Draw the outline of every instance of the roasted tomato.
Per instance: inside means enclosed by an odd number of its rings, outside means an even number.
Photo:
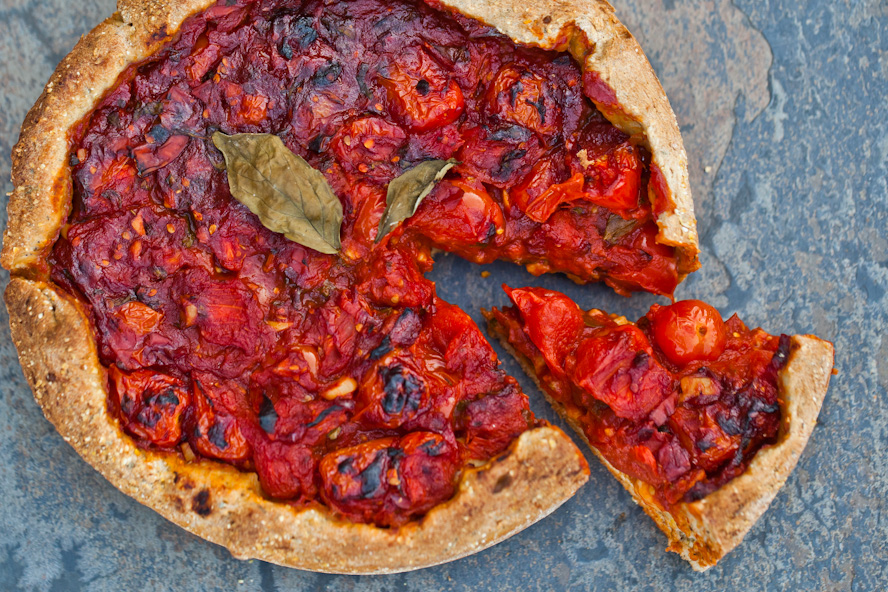
[[[190,444],[202,455],[231,462],[243,461],[250,457],[251,449],[237,422],[225,405],[224,399],[236,397],[238,395],[221,392],[238,388],[230,384],[223,384],[208,374],[203,374],[193,380],[193,405],[190,409],[190,416],[187,422],[188,427],[187,436]],[[245,393],[241,392],[239,398],[245,398]]]
[[[485,126],[474,127],[461,131],[465,142],[458,152],[457,159],[462,162],[461,169],[473,177],[498,187],[507,188],[515,184],[515,177],[538,161],[543,153],[543,148],[538,138],[531,132],[519,126],[513,125],[499,128],[489,129]]]
[[[123,416],[126,431],[157,446],[168,447],[177,445],[182,437],[182,425],[183,415],[190,402],[190,394],[186,385],[177,378],[150,370],[142,370],[126,373],[112,365],[109,370],[120,411]]]
[[[511,63],[502,67],[487,90],[487,109],[490,114],[502,120],[525,127],[543,136],[554,134],[561,129],[561,109],[555,90],[556,82],[545,78],[516,63]]]
[[[618,211],[632,210],[638,207],[641,187],[641,174],[643,169],[639,149],[629,142],[629,138],[599,115],[590,118],[579,134],[577,157],[570,162],[574,172],[583,174],[586,178],[586,199],[592,203]]]
[[[428,381],[414,359],[407,355],[391,354],[380,360],[368,371],[362,384],[358,398],[361,411],[358,417],[370,427],[386,427],[393,428],[401,426],[427,410],[431,400]]]
[[[582,312],[577,305],[566,296],[558,292],[536,288],[514,289],[503,287],[520,312],[525,324],[526,331],[545,359],[554,368],[562,367],[566,356],[574,350],[576,339],[585,325]]]
[[[576,352],[576,363],[572,375],[577,384],[593,397],[609,406],[617,416],[637,421],[647,416],[672,390],[673,381],[669,374],[653,356],[651,345],[641,330],[632,324],[600,330],[578,344]]]
[[[533,426],[533,416],[528,407],[527,399],[514,383],[499,391],[460,405],[457,411],[457,424],[463,431],[467,458],[486,459],[503,451],[515,438]]]
[[[167,137],[164,142],[160,145],[152,143],[147,143],[133,149],[133,155],[136,161],[140,175],[144,175],[152,172],[169,164],[179,157],[189,142],[189,137],[185,135],[175,135]]]
[[[397,164],[400,159],[402,149],[406,142],[406,134],[400,127],[380,117],[372,116],[364,116],[353,119],[339,130],[331,141],[330,145],[344,171],[353,175],[365,175],[373,179],[386,181],[396,176],[400,169]]]
[[[659,229],[655,222],[649,221],[636,227],[617,243],[609,247],[608,254],[613,266],[605,280],[607,284],[613,287],[619,292],[627,295],[630,290],[642,289],[657,294],[669,295],[673,293],[678,283],[678,275],[674,247],[657,242]]]
[[[423,277],[412,256],[400,248],[388,251],[377,250],[373,253],[371,261],[361,271],[361,276],[365,278],[360,287],[360,291],[369,295],[374,303],[381,306],[396,306],[425,307],[430,303],[434,293],[433,283]]]
[[[547,221],[562,204],[569,204],[586,198],[584,187],[585,179],[582,174],[576,173],[568,179],[560,181],[567,172],[567,166],[551,158],[547,158],[537,163],[528,174],[510,193],[516,205],[532,220],[542,223]]]
[[[465,104],[463,94],[459,86],[424,48],[417,46],[413,46],[396,56],[383,72],[380,82],[387,89],[390,102],[390,110],[399,119],[401,123],[413,132],[421,132],[446,125],[456,120],[463,111]]]
[[[270,497],[285,499],[297,497],[312,498],[317,492],[315,471],[317,460],[311,448],[301,444],[293,444],[257,438],[253,457],[257,474],[263,489]]]
[[[713,471],[725,462],[735,456],[741,444],[742,428],[736,417],[732,417],[729,411],[718,405],[711,405],[701,408],[679,407],[669,420],[669,427],[678,437],[686,450],[692,451],[696,465],[708,471]]]
[[[455,242],[463,244],[485,243],[503,229],[503,215],[499,205],[492,198],[480,182],[473,180],[454,179],[443,181],[424,199],[416,213],[408,222],[411,227],[434,239],[436,243],[446,245]]]
[[[724,351],[727,339],[725,325],[719,312],[713,307],[699,300],[684,300],[665,307],[658,307],[650,312],[655,343],[668,359],[676,365],[682,366],[695,361],[716,360]]]
[[[440,435],[426,432],[414,432],[402,438],[385,438],[368,442],[334,452],[323,458],[319,466],[322,483],[321,495],[328,505],[344,515],[389,526],[400,525],[452,495],[458,459],[454,446]]]

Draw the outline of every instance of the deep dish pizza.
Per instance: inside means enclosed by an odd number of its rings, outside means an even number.
[[[812,336],[773,336],[760,329],[750,329],[735,315],[725,322],[715,308],[697,300],[683,300],[667,306],[654,305],[636,324],[594,309],[584,312],[564,294],[537,288],[505,289],[514,305],[486,312],[491,333],[512,351],[560,413],[670,538],[670,550],[680,553],[698,570],[709,568],[736,546],[765,510],[794,467],[810,435],[826,392],[833,363],[833,345]]]
[[[25,123],[14,157],[14,189],[2,258],[13,277],[6,297],[23,368],[45,413],[80,454],[121,489],[195,533],[226,546],[236,554],[324,572],[383,573],[441,563],[489,546],[551,512],[586,480],[589,468],[566,435],[534,417],[516,381],[502,372],[495,353],[466,313],[440,299],[427,274],[436,248],[482,263],[500,259],[522,264],[532,273],[562,272],[578,282],[604,281],[622,295],[638,290],[669,296],[697,263],[696,235],[683,150],[671,110],[642,53],[603,1],[589,5],[355,0],[348,2],[121,2],[120,12],[87,36],[63,62]],[[712,565],[741,540],[791,471],[810,433],[828,383],[833,349],[813,336],[774,337],[691,300],[654,308],[635,325],[597,311],[582,311],[558,292],[510,290],[514,307],[490,313],[491,331],[515,352],[550,399],[698,570]]]
[[[496,355],[466,314],[438,298],[428,278],[432,249],[449,250],[479,263],[501,258],[524,265],[533,273],[562,272],[580,282],[603,280],[621,293],[642,290],[667,295],[699,264],[684,154],[672,112],[644,56],[605,2],[557,4],[356,0],[349,2],[121,2],[118,13],[84,38],[60,66],[27,120],[14,154],[14,184],[2,260],[13,276],[5,297],[25,373],[46,415],[82,456],[121,489],[179,524],[242,555],[324,572],[377,573],[415,568],[456,558],[493,544],[554,510],[586,480],[589,467],[566,435],[534,418],[516,381],[499,370]]]

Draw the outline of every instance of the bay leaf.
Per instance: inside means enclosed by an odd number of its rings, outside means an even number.
[[[624,236],[630,233],[637,225],[637,220],[634,219],[626,220],[615,214],[609,217],[603,238],[607,242],[612,245],[618,242]]]
[[[214,144],[224,155],[231,195],[257,216],[262,224],[271,231],[280,233],[293,241],[322,253],[337,254],[340,248],[340,232],[343,216],[342,205],[323,175],[299,156],[289,150],[278,136],[271,134],[241,134],[227,135],[217,131],[212,138]]]
[[[422,201],[451,168],[460,163],[452,158],[447,160],[433,160],[425,161],[409,169],[390,182],[387,189],[386,208],[379,225],[376,240],[378,242],[399,224],[414,215]]]

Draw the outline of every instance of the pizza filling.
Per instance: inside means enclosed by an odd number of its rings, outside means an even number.
[[[634,325],[596,310],[583,311],[563,294],[539,288],[506,289],[514,305],[489,313],[491,331],[507,341],[530,367],[547,393],[566,408],[567,413],[582,429],[590,444],[616,469],[649,485],[652,497],[664,508],[702,498],[742,473],[760,448],[776,441],[780,422],[777,377],[789,354],[789,337],[772,336],[759,329],[748,329],[735,314],[724,323],[715,309],[699,301],[681,301],[666,307],[656,305]]]
[[[502,258],[526,265],[533,273],[563,272],[582,282],[602,279],[622,293],[640,289],[671,295],[678,281],[675,249],[655,243],[657,229],[648,196],[649,155],[604,119],[585,95],[591,82],[568,55],[520,47],[483,24],[411,0],[331,2],[223,1],[184,21],[177,38],[147,61],[130,67],[72,136],[73,205],[70,218],[50,256],[52,280],[83,300],[95,328],[101,361],[109,370],[110,408],[140,445],[220,460],[257,473],[267,495],[300,503],[323,503],[347,519],[397,527],[452,495],[459,472],[468,462],[489,460],[536,423],[516,382],[499,370],[496,356],[468,315],[439,299],[427,274],[433,248],[448,250],[480,263]],[[222,155],[209,138],[215,133],[276,133],[287,147],[323,173],[344,206],[341,255],[323,255],[270,231],[231,197]],[[422,203],[417,213],[385,240],[375,244],[389,181],[424,160],[450,158],[460,162]]]

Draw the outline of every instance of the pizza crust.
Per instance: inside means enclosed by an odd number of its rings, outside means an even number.
[[[776,444],[760,449],[744,473],[702,499],[691,503],[679,503],[668,512],[655,501],[651,486],[618,470],[588,441],[581,425],[568,411],[566,406],[552,398],[540,383],[531,361],[515,350],[490,314],[484,311],[489,323],[489,330],[519,362],[553,407],[632,496],[633,500],[652,518],[669,539],[667,550],[680,554],[697,571],[704,571],[713,566],[740,543],[746,534],[766,510],[795,467],[813,430],[826,393],[834,362],[834,349],[831,343],[810,335],[792,335],[789,359],[778,377],[778,400],[781,407],[781,424]]]
[[[335,520],[323,507],[299,508],[265,498],[255,474],[240,472],[229,465],[211,461],[187,462],[178,454],[140,450],[107,411],[106,372],[100,364],[89,324],[78,304],[44,282],[13,277],[6,292],[12,335],[27,379],[45,414],[64,438],[90,464],[120,490],[198,536],[227,547],[236,558],[256,558],[296,568],[332,573],[365,574],[394,573],[443,563],[480,551],[506,538],[548,515],[573,495],[588,478],[589,466],[570,438],[554,426],[538,427],[522,434],[507,451],[478,468],[464,471],[454,497],[430,510],[422,519],[395,530]]]

